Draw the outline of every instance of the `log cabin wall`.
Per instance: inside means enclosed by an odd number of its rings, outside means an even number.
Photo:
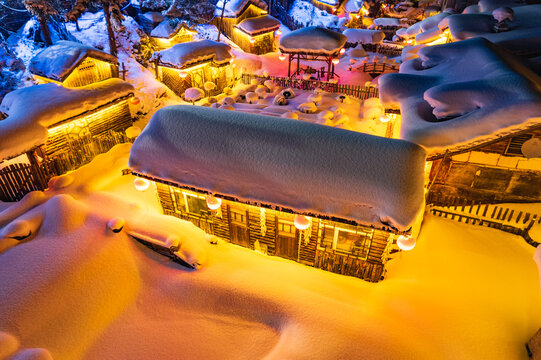
[[[434,183],[430,189],[430,198],[449,198],[454,197],[461,198],[478,203],[533,202],[541,201],[541,158],[529,159],[523,156],[521,149],[523,144],[534,137],[541,138],[541,128],[538,128],[483,145],[474,148],[470,151],[441,157],[433,161],[430,176],[430,180]]]
[[[165,214],[174,216],[190,221],[207,232],[235,244],[270,255],[284,257],[304,264],[340,274],[358,277],[371,282],[377,282],[383,278],[385,265],[388,255],[389,243],[393,240],[389,232],[362,226],[347,225],[335,221],[312,218],[312,224],[309,230],[310,235],[307,239],[304,232],[296,229],[293,222],[294,214],[253,206],[223,199],[219,212],[207,210],[204,196],[196,192],[157,182],[157,193]],[[335,231],[342,230],[352,234],[352,238],[347,239],[354,250],[349,252],[343,249],[336,249],[336,243],[323,245],[325,228]],[[198,199],[199,205],[186,205],[187,196]],[[358,234],[362,244],[354,243]],[[191,206],[195,208],[190,211]]]
[[[234,28],[232,35],[231,40],[240,47],[243,51],[259,55],[265,54],[271,52],[275,50],[275,40],[274,31],[254,36],[255,42],[251,44],[250,40],[251,36],[247,34],[236,28]]]
[[[233,39],[234,34],[235,30],[235,26],[245,19],[259,16],[267,14],[267,11],[263,10],[252,4],[248,3],[247,7],[242,11],[238,17],[231,18],[223,16],[222,31],[228,38]],[[211,23],[219,28],[220,24],[220,16],[218,14]]]
[[[177,33],[170,38],[165,38],[151,37],[151,41],[157,51],[167,49],[177,44],[187,42],[193,41],[193,33],[191,30],[181,27],[177,32]]]
[[[62,83],[63,86],[73,88],[87,85],[114,77],[118,77],[118,65],[95,59],[88,57],[86,57],[72,72]]]
[[[185,90],[192,87],[204,89],[204,83],[210,81],[216,83],[216,89],[205,93],[210,96],[214,96],[222,92],[225,87],[229,86],[233,86],[234,80],[234,76],[233,71],[229,65],[221,66],[214,66],[209,63],[194,66],[193,69],[189,68],[182,70],[188,74],[183,79],[180,75],[181,70],[174,68],[158,65],[158,79],[162,82],[178,96],[183,97]]]

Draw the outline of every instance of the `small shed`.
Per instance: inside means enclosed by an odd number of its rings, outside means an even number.
[[[235,30],[232,37],[233,42],[237,44],[243,51],[255,54],[263,54],[274,51],[275,37],[275,33],[279,28],[281,24],[277,19],[269,15],[264,15],[245,19],[235,26]]]
[[[230,51],[231,47],[226,44],[209,40],[203,40],[177,44],[168,49],[156,52],[152,55],[151,59],[154,63],[155,67],[156,77],[166,85],[179,96],[183,96],[185,90],[192,87],[203,89],[206,82],[214,82],[217,87],[210,93],[213,95],[220,93],[224,87],[232,86],[234,83],[234,73],[230,63],[233,59]]]
[[[288,55],[288,77],[300,75],[309,69],[301,66],[301,60],[306,61],[321,61],[327,64],[326,76],[327,80],[335,76],[334,67],[337,62],[340,51],[345,45],[347,41],[347,37],[340,33],[321,27],[306,27],[291,32],[281,37],[279,44],[279,48],[281,52]],[[296,69],[292,72],[291,66],[292,62],[296,62]]]
[[[31,190],[45,189],[49,178],[70,170],[90,161],[95,155],[107,151],[115,144],[126,141],[123,131],[132,125],[130,102],[134,95],[133,85],[119,79],[108,79],[98,83],[76,88],[66,88],[53,83],[31,86],[10,92],[3,99],[0,107],[8,116],[0,122],[0,201],[15,201]]]
[[[189,42],[193,40],[193,36],[197,33],[187,22],[174,18],[167,18],[154,28],[150,33],[153,44],[160,50],[166,49],[178,43]]]
[[[268,8],[266,2],[262,0],[219,0],[216,5],[214,16],[212,23],[222,30],[223,34],[224,34],[231,39],[233,39],[236,27],[239,24],[245,19],[250,18],[257,17],[268,14]],[[221,18],[223,13],[223,22]]]
[[[164,213],[189,220],[207,231],[233,243],[330,271],[374,281],[382,280],[390,247],[398,235],[415,234],[419,229],[424,201],[424,175],[425,153],[421,147],[409,142],[379,137],[295,120],[195,106],[170,106],[156,112],[131,149],[129,164],[133,174],[156,182]]]
[[[87,45],[75,42],[62,40],[48,47],[33,57],[30,62],[29,70],[37,81],[42,84],[51,82],[68,87],[78,87],[87,85],[111,78],[118,77],[118,59],[111,55]]]

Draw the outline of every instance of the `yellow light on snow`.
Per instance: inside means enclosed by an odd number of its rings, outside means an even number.
[[[306,216],[300,215],[296,215],[294,219],[294,224],[297,229],[303,231],[301,230],[306,230],[310,225],[310,219]]]
[[[137,190],[140,191],[144,191],[148,189],[150,185],[150,181],[146,179],[142,178],[136,178],[134,181],[134,185]]]
[[[404,251],[408,251],[413,249],[416,245],[416,241],[414,237],[413,236],[409,236],[399,235],[397,239],[397,244],[400,249]]]
[[[382,115],[380,118],[380,120],[382,123],[386,123],[390,121],[390,117],[386,115]]]
[[[221,207],[222,201],[222,200],[211,195],[207,195],[206,197],[206,201],[207,207],[211,210],[216,210]]]
[[[282,53],[280,53],[279,56],[278,55],[280,61],[284,61],[286,59],[286,55]]]

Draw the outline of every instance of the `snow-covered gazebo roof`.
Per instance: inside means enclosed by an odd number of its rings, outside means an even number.
[[[154,52],[151,58],[151,61],[158,60],[160,65],[178,68],[188,67],[195,64],[206,61],[210,61],[217,65],[227,64],[232,58],[230,51],[231,47],[226,44],[210,40],[201,40],[199,41],[194,41],[177,44],[168,49],[156,52]]]
[[[68,88],[52,83],[31,86],[10,92],[3,98],[0,109],[8,115],[5,119],[0,120],[0,161],[14,157],[46,142],[48,128],[62,121],[109,103],[117,99],[128,95],[134,92],[133,86],[126,82],[116,78],[112,78],[86,86],[75,88]]]
[[[291,32],[285,35],[280,38],[279,47],[282,52],[287,53],[304,53],[328,55],[332,55],[338,53],[340,49],[344,46],[347,40],[346,36],[342,34],[325,28],[312,26],[299,29]]]
[[[499,47],[482,38],[476,38],[458,42],[422,48],[419,52],[419,57],[403,63],[398,74],[383,75],[379,80],[380,98],[387,107],[400,107],[402,116],[401,131],[401,138],[420,144],[434,155],[440,154],[447,150],[456,151],[469,148],[533,126],[538,126],[541,122],[541,78],[524,65],[521,60]]]
[[[276,30],[280,28],[281,23],[275,18],[269,15],[262,15],[262,16],[247,18],[240,22],[237,26],[240,30],[247,34],[251,36],[255,36],[261,34],[271,32]]]
[[[283,210],[323,217],[335,217],[361,224],[382,227],[389,225],[403,231],[408,230],[414,222],[424,202],[424,177],[425,151],[417,145],[406,141],[384,138],[295,120],[195,106],[169,106],[156,112],[131,149],[130,166],[134,173],[154,179],[215,194],[222,197],[256,205],[276,207]]]
[[[161,38],[168,39],[172,37],[177,34],[180,29],[184,28],[195,33],[195,30],[192,29],[188,23],[184,21],[180,21],[179,19],[175,18],[167,18],[163,21],[152,30],[150,36],[157,38]]]
[[[66,79],[73,70],[87,57],[89,57],[115,64],[118,62],[116,57],[87,45],[75,42],[62,40],[47,48],[40,52],[31,59],[29,67],[30,72],[34,74],[58,81],[62,81]]]
[[[266,2],[262,0],[226,0],[224,12],[224,17],[235,18],[242,14],[243,11],[247,9],[250,4],[251,4],[261,9],[267,11],[268,7]],[[216,5],[214,13],[215,16],[221,16],[224,0],[219,0]]]

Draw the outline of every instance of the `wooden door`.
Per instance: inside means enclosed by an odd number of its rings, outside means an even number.
[[[277,220],[276,239],[276,251],[275,255],[285,258],[297,261],[298,259],[298,250],[299,246],[298,237],[298,233],[293,223],[289,221],[279,219]]]
[[[247,210],[234,208],[232,206],[229,210],[230,228],[230,232],[231,242],[238,245],[249,248],[250,246],[248,227],[248,214]]]

